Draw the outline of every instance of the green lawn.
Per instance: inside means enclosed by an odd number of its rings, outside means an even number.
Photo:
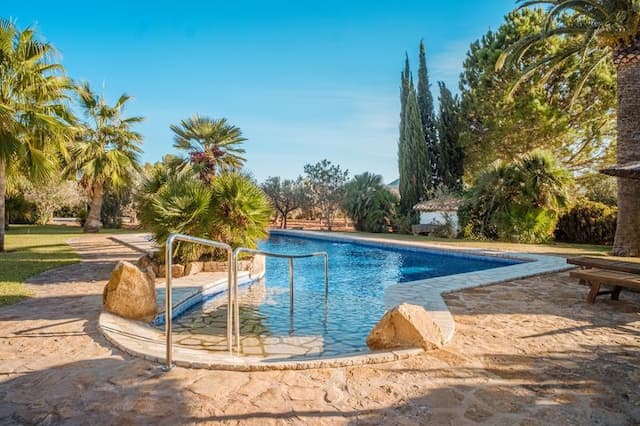
[[[560,243],[552,242],[544,244],[523,244],[493,241],[479,241],[441,238],[400,234],[380,234],[357,232],[351,232],[346,234],[362,236],[368,238],[381,238],[385,239],[418,242],[423,242],[432,245],[439,245],[445,247],[459,247],[480,248],[492,250],[523,252],[542,254],[558,255],[567,257],[584,255],[595,256],[607,256],[611,249],[611,246]],[[624,260],[640,261],[638,258],[624,258]],[[621,261],[623,258],[615,258]]]
[[[0,306],[16,303],[30,295],[24,283],[26,279],[43,271],[78,262],[80,258],[66,242],[69,238],[76,237],[82,234],[82,229],[78,227],[18,225],[12,225],[5,238],[6,253],[0,253]],[[128,230],[116,230],[110,229],[101,232],[106,234],[136,232]]]

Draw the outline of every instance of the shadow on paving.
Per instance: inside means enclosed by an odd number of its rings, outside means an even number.
[[[183,370],[164,374],[158,367],[137,359],[96,359],[70,363],[25,375],[0,384],[0,424],[197,424],[201,423],[270,424],[281,422],[303,424],[346,423],[356,425],[439,424],[519,424],[538,425],[561,424],[636,424],[640,423],[639,391],[637,387],[637,369],[630,368],[633,361],[640,359],[638,348],[613,347],[584,347],[582,352],[558,354],[544,361],[549,364],[548,374],[539,377],[532,374],[529,365],[538,361],[535,357],[501,357],[502,368],[495,370],[467,368],[405,368],[401,365],[377,371],[386,382],[349,384],[350,399],[349,407],[336,407],[321,401],[310,402],[319,409],[293,409],[285,405],[267,410],[259,410],[248,401],[240,414],[223,414],[211,404],[216,398],[216,389],[211,389],[207,397],[191,392]],[[371,402],[370,398],[381,394],[402,398],[403,403],[388,406]],[[411,383],[444,383],[418,395],[408,395]],[[353,406],[379,406],[374,409],[357,409]],[[203,372],[203,374],[228,374],[224,372]],[[603,368],[592,369],[601,360]],[[476,379],[476,384],[469,384],[472,378]]]
[[[543,357],[518,355],[486,354],[484,358],[492,358],[497,368],[472,368],[420,369],[392,368],[393,372],[421,376],[428,380],[466,381],[472,377],[489,379],[488,383],[477,386],[461,385],[438,388],[421,397],[412,399],[407,403],[364,416],[358,424],[392,424],[394,416],[400,415],[419,420],[416,424],[458,424],[461,420],[490,424],[529,424],[533,425],[568,424],[576,425],[597,424],[640,425],[640,390],[639,384],[640,348],[633,346],[583,346],[578,351],[558,352]],[[456,418],[451,411],[463,405],[463,418]],[[520,417],[517,422],[513,415]]]
[[[102,309],[102,294],[78,294],[74,295],[51,297],[40,297],[25,300],[17,304],[0,308],[0,321],[20,321],[47,320],[51,321],[72,319],[77,320],[92,320],[97,322],[98,316]],[[9,330],[5,327],[3,331],[9,331],[15,333],[13,327]],[[50,327],[56,324],[49,324]]]
[[[177,420],[188,417],[189,397],[178,381],[147,362],[133,359],[123,360],[110,358],[79,361],[24,375],[0,384],[0,424],[178,424]]]
[[[390,367],[362,367],[375,370],[378,380],[368,383],[348,384],[351,399],[349,409],[340,404],[327,404],[323,401],[314,401],[313,405],[323,408],[307,409],[284,408],[269,410],[258,410],[248,404],[244,413],[209,416],[190,416],[182,420],[190,422],[228,422],[234,424],[271,424],[276,421],[298,424],[348,423],[354,425],[434,425],[481,424],[571,425],[598,424],[634,425],[640,422],[640,390],[637,385],[638,381],[637,365],[640,351],[637,347],[610,346],[606,347],[584,347],[578,352],[558,353],[541,361],[537,356],[520,356],[486,355],[497,358],[502,368],[492,369],[460,367],[436,368],[409,368],[396,364]],[[412,384],[424,384],[435,383],[428,391],[411,391]],[[536,362],[543,362],[548,366],[544,372],[533,372],[530,367]],[[388,401],[398,397],[403,403],[386,405],[379,402],[387,396]],[[368,409],[355,409],[355,407],[377,406],[382,408]]]

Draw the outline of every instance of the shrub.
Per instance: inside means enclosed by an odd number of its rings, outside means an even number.
[[[463,238],[493,239],[529,243],[543,242],[551,238],[557,218],[567,203],[567,189],[571,181],[568,171],[560,167],[551,155],[543,151],[536,150],[510,163],[498,163],[490,170],[482,174],[471,189],[459,211],[459,215]]]
[[[395,213],[396,197],[382,184],[382,176],[369,173],[364,173],[356,176],[345,185],[345,195],[342,204],[344,210],[354,223],[355,229],[359,231],[378,233],[386,232],[391,224],[391,219]]]
[[[241,246],[255,248],[258,240],[266,237],[269,220],[272,212],[267,196],[247,177],[235,172],[224,173],[213,178],[210,182],[200,179],[199,175],[188,168],[169,173],[160,166],[143,184],[138,200],[140,221],[151,230],[157,243],[163,246],[171,233],[181,233],[224,242],[234,247]],[[175,260],[182,262],[200,259],[210,259],[223,260],[226,253],[199,245],[178,242],[175,249]]]
[[[412,225],[418,221],[418,215],[414,212],[404,215],[398,212],[392,217],[391,225],[394,233],[408,234],[412,234]]]
[[[270,203],[265,193],[246,176],[236,173],[225,173],[216,178],[213,182],[211,188],[211,222],[209,234],[212,238],[225,242],[235,248],[240,246],[250,248],[257,248],[257,241],[264,239],[268,236],[268,224],[273,211]]]
[[[8,220],[6,223],[7,227],[10,224],[34,224],[37,219],[37,208],[35,203],[26,200],[23,194],[17,193],[11,196],[10,196],[5,199],[5,207]]]
[[[559,219],[555,232],[555,240],[563,242],[601,244],[611,245],[614,239],[616,227],[616,220],[617,210],[613,208],[601,203],[584,200],[577,204],[563,215]]]

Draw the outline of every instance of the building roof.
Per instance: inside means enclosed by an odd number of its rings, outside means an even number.
[[[634,162],[628,163],[621,165],[617,165],[600,170],[601,173],[612,176],[635,179],[640,179],[640,161],[638,162]]]
[[[441,198],[436,198],[426,201],[420,202],[414,206],[414,210],[427,212],[430,211],[457,211],[463,200],[462,198],[452,197],[445,197]]]

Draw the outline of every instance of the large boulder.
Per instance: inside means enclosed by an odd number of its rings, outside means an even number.
[[[111,277],[104,290],[103,295],[103,301],[104,309],[117,315],[127,318],[137,320],[150,321],[154,319],[157,313],[156,294],[154,280],[152,274],[146,273],[142,271],[134,265],[128,262],[121,261],[116,266],[112,272]]]
[[[443,345],[443,337],[440,328],[434,321],[429,314],[423,307],[409,304],[401,304],[386,312],[378,323],[373,328],[367,338],[367,343],[368,347],[374,350],[381,349],[420,348],[427,350],[437,349]]]

